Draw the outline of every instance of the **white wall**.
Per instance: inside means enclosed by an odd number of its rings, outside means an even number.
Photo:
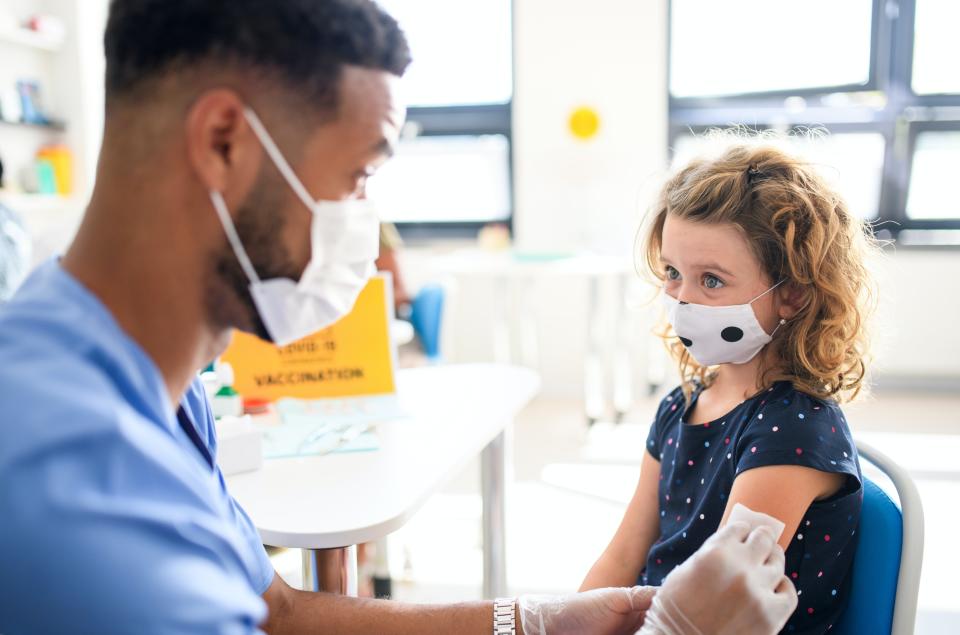
[[[900,248],[889,250],[879,267],[880,303],[876,324],[876,372],[879,379],[895,384],[902,382],[922,386],[925,382],[941,388],[960,390],[960,249]]]
[[[639,219],[651,191],[659,182],[666,164],[666,0],[598,0],[588,3],[577,0],[515,0],[515,93],[514,102],[515,236],[518,249],[528,252],[564,253],[588,250],[629,260]],[[546,278],[517,291],[536,316],[536,339],[546,394],[580,396],[587,339],[588,286],[584,278]],[[491,326],[498,288],[488,281],[461,281],[452,312],[451,361],[493,360]],[[590,106],[600,115],[598,136],[584,143],[568,132],[568,117],[579,106]],[[430,259],[444,248],[409,250],[404,259],[412,286],[435,276]],[[601,289],[606,355],[612,353],[612,311],[623,295],[611,284]],[[633,344],[636,359],[644,362],[646,337],[640,336]],[[633,316],[635,330],[645,336],[647,316]]]
[[[514,108],[516,239],[519,249],[555,252],[587,248],[629,256],[629,232],[638,218],[641,193],[661,176],[666,163],[666,0],[593,0],[515,0],[515,91]],[[598,136],[584,143],[567,132],[568,116],[581,104],[595,109],[601,118]]]

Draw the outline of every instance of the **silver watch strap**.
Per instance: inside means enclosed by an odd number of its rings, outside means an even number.
[[[493,635],[516,635],[516,598],[497,598],[494,602],[494,620]]]

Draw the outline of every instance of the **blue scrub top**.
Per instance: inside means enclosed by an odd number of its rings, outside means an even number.
[[[211,468],[179,424],[161,376],[153,361],[119,326],[105,306],[54,260],[39,267],[0,312],[0,632],[5,635],[53,633],[256,633],[267,612],[260,596],[273,581],[274,571],[250,519],[230,495],[218,465]],[[195,380],[180,402],[212,457],[217,457],[214,421],[202,386]]]

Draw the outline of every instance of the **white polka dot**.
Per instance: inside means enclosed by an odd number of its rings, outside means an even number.
[[[705,484],[705,480],[703,477],[701,480],[701,485]]]
[[[688,497],[686,500],[687,505],[688,504],[691,504],[692,501],[691,498]]]
[[[761,412],[758,416],[758,419],[761,420],[763,419],[763,415]]]
[[[733,458],[732,457],[732,453],[728,453],[726,458],[729,459]]]
[[[803,534],[798,534],[797,537],[798,540],[801,541],[803,540]]]
[[[700,519],[703,520],[705,519],[705,515],[704,514],[700,514]]]
[[[773,426],[772,430],[773,432],[777,432],[779,431],[779,427],[777,426]]]

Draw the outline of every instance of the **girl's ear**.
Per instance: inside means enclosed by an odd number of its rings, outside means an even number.
[[[779,317],[783,319],[791,319],[807,305],[808,301],[808,293],[804,288],[792,282],[788,282],[777,289],[779,304]]]

